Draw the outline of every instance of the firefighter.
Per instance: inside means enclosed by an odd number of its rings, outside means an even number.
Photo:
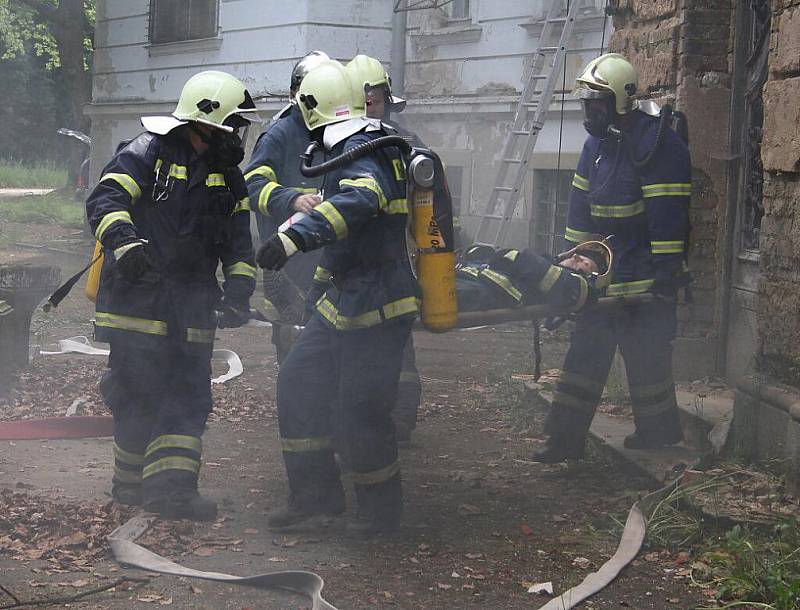
[[[577,320],[546,424],[547,443],[534,459],[544,462],[557,462],[582,456],[586,435],[605,385],[614,354],[618,346],[625,363],[636,429],[623,443],[630,449],[646,449],[675,444],[682,438],[671,367],[672,343],[676,330],[676,305],[678,289],[689,281],[684,261],[688,240],[691,167],[687,146],[667,124],[665,112],[658,118],[647,113],[648,105],[636,101],[637,75],[631,64],[619,54],[601,55],[590,63],[577,79],[575,94],[582,102],[588,135],[573,179],[565,236],[568,244],[577,245],[597,235],[613,235],[614,262],[608,296],[630,295],[649,292],[655,297],[652,303],[623,305],[612,311],[586,311]]]
[[[354,57],[346,66],[349,73],[356,83],[364,87],[366,117],[380,119],[388,130],[405,138],[416,148],[426,148],[423,142],[412,132],[402,128],[394,121],[390,122],[391,114],[400,112],[406,107],[406,101],[393,95],[391,89],[391,80],[380,61],[362,54]],[[412,433],[416,426],[421,396],[421,383],[416,364],[413,336],[410,336],[403,354],[403,364],[400,376],[397,401],[392,413],[398,442],[405,445],[410,443]]]
[[[278,230],[279,226],[296,212],[308,213],[322,200],[318,194],[322,183],[321,178],[306,178],[299,173],[299,158],[309,142],[309,137],[295,99],[300,84],[305,74],[328,57],[323,51],[312,51],[295,64],[290,79],[290,103],[276,116],[276,120],[259,137],[248,165],[244,172],[253,209],[258,211],[257,222],[260,239],[264,241]],[[302,322],[304,297],[311,287],[318,258],[316,254],[292,259],[282,272],[263,270],[264,309],[267,317],[273,320],[272,341],[276,348],[278,364],[283,361],[295,337],[294,326]]]
[[[366,536],[394,531],[399,525],[402,508],[401,474],[391,410],[395,402],[403,355],[419,305],[420,291],[408,262],[405,239],[407,219],[406,182],[399,149],[386,146],[353,159],[341,155],[386,133],[379,121],[364,118],[363,90],[353,85],[344,66],[335,61],[325,61],[308,73],[299,88],[298,104],[312,139],[324,148],[329,163],[340,165],[324,175],[325,200],[313,209],[311,214],[269,238],[256,255],[259,267],[278,269],[299,252],[308,252],[324,246],[333,271],[333,283],[318,300],[313,314],[279,370],[277,393],[280,433],[290,492],[287,507],[268,516],[269,527],[286,527],[318,515],[334,515],[344,511],[344,494],[339,470],[334,457],[333,430],[342,431],[341,446],[355,489],[358,516],[348,527],[353,534]]]
[[[238,166],[244,155],[238,131],[257,119],[252,98],[240,80],[222,71],[204,71],[193,76],[185,83],[173,115],[141,118],[146,131],[121,148],[104,169],[99,182],[87,200],[87,215],[96,239],[103,244],[104,261],[96,304],[96,339],[111,343],[109,368],[101,380],[101,392],[115,419],[113,497],[122,504],[140,505],[169,519],[211,520],[216,516],[216,503],[198,494],[203,432],[211,408],[210,367],[215,327],[239,327],[249,319],[249,300],[254,288],[256,273],[249,227],[249,201],[243,175]],[[225,280],[221,290],[215,273],[221,261]]]

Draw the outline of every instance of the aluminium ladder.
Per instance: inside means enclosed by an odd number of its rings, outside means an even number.
[[[503,244],[523,186],[532,152],[543,127],[566,56],[568,44],[572,37],[580,2],[576,0],[569,1],[566,17],[560,17],[564,0],[551,0],[544,19],[543,28],[530,64],[525,72],[525,82],[515,114],[513,125],[506,138],[503,148],[496,180],[480,222],[474,241],[496,247]],[[558,26],[562,26],[557,46],[548,46],[550,40],[558,31]],[[545,68],[547,56],[552,56],[552,63]]]

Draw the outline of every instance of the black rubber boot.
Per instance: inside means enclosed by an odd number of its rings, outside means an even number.
[[[559,439],[554,436],[550,436],[547,440],[544,448],[535,452],[530,460],[535,462],[548,463],[559,463],[571,459],[580,459],[584,456],[585,439],[576,440],[567,442],[563,439]]]
[[[412,428],[406,423],[399,421],[394,421],[396,441],[400,447],[407,447],[410,445],[412,434]]]
[[[398,532],[400,525],[399,519],[390,521],[370,519],[364,519],[358,518],[347,523],[346,532],[349,537],[361,539],[366,539],[378,536],[388,536]]]
[[[637,431],[625,437],[624,442],[624,447],[629,449],[642,450],[653,449],[673,445],[682,441],[682,433],[680,430],[674,431],[674,430],[667,434],[660,432]]]
[[[533,454],[532,461],[544,463],[558,463],[570,459],[581,459],[584,454],[586,436],[591,419],[583,415],[571,412],[565,409],[552,409],[548,415],[545,425],[545,431],[548,435],[544,447]]]
[[[635,432],[627,436],[624,440],[624,447],[629,449],[644,450],[673,445],[683,440],[682,426],[677,408],[661,415],[655,420],[649,419],[644,422],[637,421],[637,428]]]
[[[301,507],[293,507],[291,503],[287,506],[270,513],[267,518],[267,527],[273,529],[280,529],[287,528],[306,521],[316,517],[334,517],[341,514],[345,511],[344,500],[327,506],[322,505],[313,507],[299,508]]]
[[[142,490],[141,485],[125,483],[120,483],[114,482],[112,485],[112,496],[114,500],[120,504],[128,506],[141,506],[143,501],[142,496]]]
[[[211,521],[217,518],[217,503],[200,495],[197,491],[188,492],[184,491],[173,493],[163,499],[147,503],[144,507],[146,511],[156,513],[163,518],[171,520],[187,519],[194,521]]]

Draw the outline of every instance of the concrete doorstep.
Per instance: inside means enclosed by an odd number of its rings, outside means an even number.
[[[674,479],[686,469],[696,466],[707,456],[718,453],[724,445],[733,415],[734,398],[718,394],[707,394],[701,391],[678,390],[677,395],[684,435],[684,442],[673,446],[648,450],[631,450],[623,446],[624,438],[634,431],[634,423],[629,407],[598,408],[589,432],[597,447],[611,458],[620,460],[638,474],[651,480],[654,485],[661,486]],[[552,392],[535,382],[525,381],[525,390],[534,404],[552,403]]]

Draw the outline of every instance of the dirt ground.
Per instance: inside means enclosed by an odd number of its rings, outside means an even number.
[[[217,346],[237,351],[244,363],[245,373],[214,390],[216,409],[204,439],[203,491],[220,502],[221,517],[213,524],[158,522],[142,544],[186,566],[243,575],[290,569],[312,570],[326,579],[325,598],[342,610],[376,608],[538,609],[550,598],[526,592],[531,584],[552,581],[556,593],[576,584],[614,553],[628,508],[645,491],[645,484],[598,457],[570,465],[543,466],[528,460],[538,443],[543,413],[523,401],[520,381],[532,372],[532,332],[529,326],[517,325],[433,335],[419,331],[415,336],[424,399],[411,446],[401,452],[406,507],[399,535],[370,541],[354,541],[343,534],[344,518],[280,533],[266,530],[265,514],[286,501],[274,396],[277,368],[267,329],[239,329],[218,332]],[[133,513],[110,504],[111,440],[0,442],[0,584],[19,598],[56,597],[103,585],[122,575],[148,576],[121,568],[111,558],[103,536]],[[77,414],[104,413],[96,383],[104,367],[104,358],[69,355],[37,357],[21,375],[5,403],[0,402],[0,419],[20,419],[64,412],[77,398],[85,398]],[[147,583],[92,595],[71,608],[143,608],[166,604],[179,609],[309,609],[311,603],[292,595],[151,574]],[[692,586],[684,558],[654,547],[646,550],[610,587],[578,607],[587,608],[688,609],[702,605],[702,591]],[[35,347],[56,348],[57,339],[90,334],[92,310],[78,289],[54,314],[35,314],[32,338]],[[88,256],[89,245],[54,227],[48,242],[41,227],[35,236],[23,226],[3,227],[3,235],[14,234],[16,242],[52,243],[57,236],[79,256],[45,250],[39,256],[63,267],[65,276]],[[559,366],[564,343],[545,340],[544,368]],[[26,250],[5,240],[0,261]],[[0,591],[0,607],[14,602]]]

